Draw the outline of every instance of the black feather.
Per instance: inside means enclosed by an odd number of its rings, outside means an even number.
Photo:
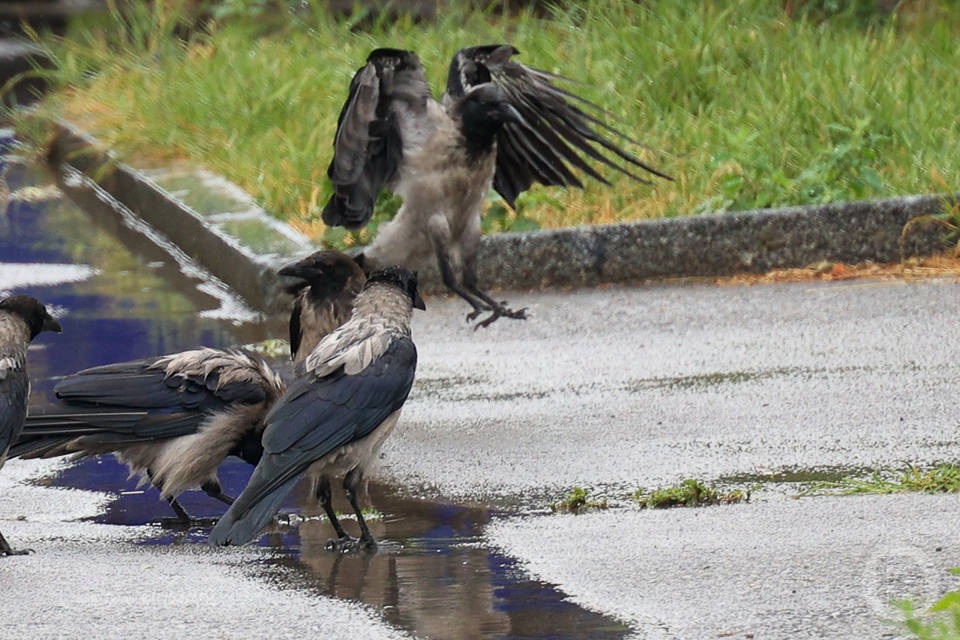
[[[370,219],[379,192],[394,176],[402,159],[403,145],[392,104],[399,94],[410,92],[412,87],[421,83],[426,87],[424,73],[417,56],[412,52],[395,49],[377,49],[368,56],[367,63],[356,72],[351,82],[349,93],[339,115],[337,130],[334,141],[334,154],[327,172],[335,191],[323,209],[322,218],[327,225],[356,229],[365,225]]]
[[[536,182],[548,185],[583,187],[581,183],[567,166],[567,162],[591,177],[608,185],[607,180],[585,161],[581,154],[640,182],[649,183],[601,152],[596,147],[609,151],[621,160],[664,178],[673,179],[646,164],[599,133],[596,127],[633,143],[631,138],[578,107],[575,102],[606,114],[600,107],[553,84],[552,80],[568,80],[561,76],[526,66],[509,59],[520,51],[509,45],[484,45],[461,49],[454,57],[448,73],[447,93],[452,96],[463,96],[474,87],[489,82],[500,88],[509,102],[524,118],[525,124],[509,123],[504,125],[497,136],[497,163],[493,187],[513,207],[519,194]]]

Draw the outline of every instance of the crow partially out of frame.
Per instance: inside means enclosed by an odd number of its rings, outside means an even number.
[[[252,540],[271,520],[297,482],[308,471],[317,478],[315,491],[338,536],[329,546],[342,552],[376,547],[357,502],[357,489],[361,486],[364,469],[394,427],[413,382],[416,365],[416,349],[411,338],[410,324],[413,308],[424,309],[415,274],[396,266],[373,271],[356,300],[351,318],[321,341],[296,368],[298,376],[267,416],[263,439],[264,453],[245,489],[210,533],[209,542],[213,545],[243,544]],[[331,505],[330,476],[344,476],[343,487],[356,514],[361,531],[360,539],[351,538],[343,529]]]
[[[36,299],[26,295],[15,295],[0,300],[0,468],[4,464],[9,448],[18,438],[24,424],[30,387],[27,369],[27,349],[30,342],[42,331],[62,332],[61,326],[49,313],[44,305]],[[0,532],[0,557],[26,554],[29,550],[13,550]]]
[[[435,254],[444,284],[471,305],[470,322],[486,311],[489,315],[475,326],[487,326],[499,317],[526,318],[525,310],[511,310],[481,290],[476,277],[483,201],[492,186],[512,208],[518,195],[535,184],[583,187],[573,168],[607,184],[587,158],[644,183],[630,166],[670,179],[612,142],[607,135],[634,142],[598,118],[605,113],[596,105],[557,86],[554,82],[565,78],[510,60],[519,50],[506,44],[462,48],[451,61],[445,94],[439,103],[432,96],[418,56],[410,51],[384,48],[374,50],[353,78],[338,121],[333,158],[327,171],[335,189],[323,212],[324,223],[356,230],[369,222],[379,192],[385,188],[403,197],[403,204],[392,221],[382,224],[374,241],[361,253],[366,269],[394,263],[417,269]]]

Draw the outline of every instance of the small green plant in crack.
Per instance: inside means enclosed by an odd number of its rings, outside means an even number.
[[[551,510],[555,512],[579,514],[589,511],[607,509],[608,505],[606,499],[598,500],[591,500],[588,491],[580,487],[574,487],[571,491],[566,494],[563,499],[550,505]]]
[[[917,606],[913,601],[907,600],[895,603],[903,615],[903,620],[898,623],[910,633],[909,638],[919,640],[960,640],[960,589],[947,593],[926,612],[917,612]],[[956,568],[949,571],[955,574],[960,574],[960,568]]]
[[[751,490],[733,490],[723,493],[694,479],[688,479],[676,486],[658,489],[648,492],[643,489],[636,490],[631,496],[642,508],[667,508],[684,506],[691,507],[748,502],[750,497]]]
[[[915,467],[910,467],[907,471],[897,474],[891,471],[874,471],[869,478],[849,477],[836,481],[818,482],[795,497],[802,497],[817,495],[884,494],[910,492],[943,493],[953,493],[960,492],[960,467],[949,464],[942,464],[933,469],[923,471]]]

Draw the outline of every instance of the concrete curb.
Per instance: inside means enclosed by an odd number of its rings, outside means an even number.
[[[307,239],[253,205],[251,200],[217,198],[220,205],[202,212],[184,202],[159,184],[158,179],[177,179],[183,176],[178,172],[150,175],[119,161],[93,138],[69,123],[60,120],[47,157],[53,166],[69,165],[93,180],[105,191],[144,221],[169,239],[194,260],[237,292],[253,308],[268,312],[285,310],[290,302],[284,298],[276,270],[294,256],[309,253],[313,248]],[[255,225],[260,246],[244,240],[242,234],[228,232],[241,225],[245,228]],[[68,185],[70,195],[88,205],[89,194],[84,194],[82,188]],[[265,233],[274,236],[266,241],[261,240]]]
[[[933,223],[905,226],[910,220],[942,211],[943,196],[925,195],[869,201],[755,211],[495,235],[482,238],[479,279],[485,287],[521,289],[554,286],[577,287],[669,277],[711,276],[804,266],[823,260],[851,263],[866,261],[891,262],[909,256],[928,255],[943,249],[942,227]],[[67,163],[94,179],[100,186],[239,293],[252,307],[269,312],[285,307],[275,271],[277,266],[316,249],[308,241],[257,208],[259,213],[211,210],[201,214],[141,171],[117,161],[92,138],[68,123],[60,122],[49,154],[53,164]],[[218,226],[225,216],[261,216],[263,225],[288,238],[285,248],[264,254]],[[435,267],[421,273],[426,292],[443,291]]]
[[[549,286],[584,286],[659,278],[727,275],[739,272],[761,272],[778,268],[802,267],[823,260],[850,263],[866,261],[893,262],[909,256],[929,255],[943,249],[943,228],[933,223],[911,225],[900,241],[905,225],[913,219],[942,211],[944,197],[927,195],[866,201],[653,220],[489,236],[484,238],[480,261],[480,282],[526,288]]]

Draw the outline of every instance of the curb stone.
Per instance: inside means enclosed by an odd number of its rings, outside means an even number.
[[[301,256],[315,250],[306,237],[269,215],[254,203],[250,196],[228,181],[207,171],[181,168],[138,169],[120,161],[93,138],[66,121],[58,121],[47,159],[56,168],[68,165],[81,172],[145,222],[165,236],[209,272],[227,284],[254,309],[267,312],[284,311],[289,307],[276,270],[296,256]],[[69,194],[89,205],[92,199],[84,195],[82,186],[64,185]]]
[[[864,261],[893,262],[905,257],[929,255],[944,249],[942,226],[916,223],[903,232],[909,220],[943,211],[944,196],[918,195],[877,200],[673,218],[483,236],[480,249],[479,278],[485,287],[520,289],[590,286],[663,278],[717,276],[804,266],[821,261],[856,263]],[[118,161],[93,138],[61,120],[49,153],[52,164],[67,163],[85,174],[236,291],[255,309],[277,312],[285,306],[276,267],[317,249],[306,238],[267,214],[239,187],[210,172],[191,170],[140,170]],[[424,291],[435,293],[444,291],[435,267],[421,271]]]

